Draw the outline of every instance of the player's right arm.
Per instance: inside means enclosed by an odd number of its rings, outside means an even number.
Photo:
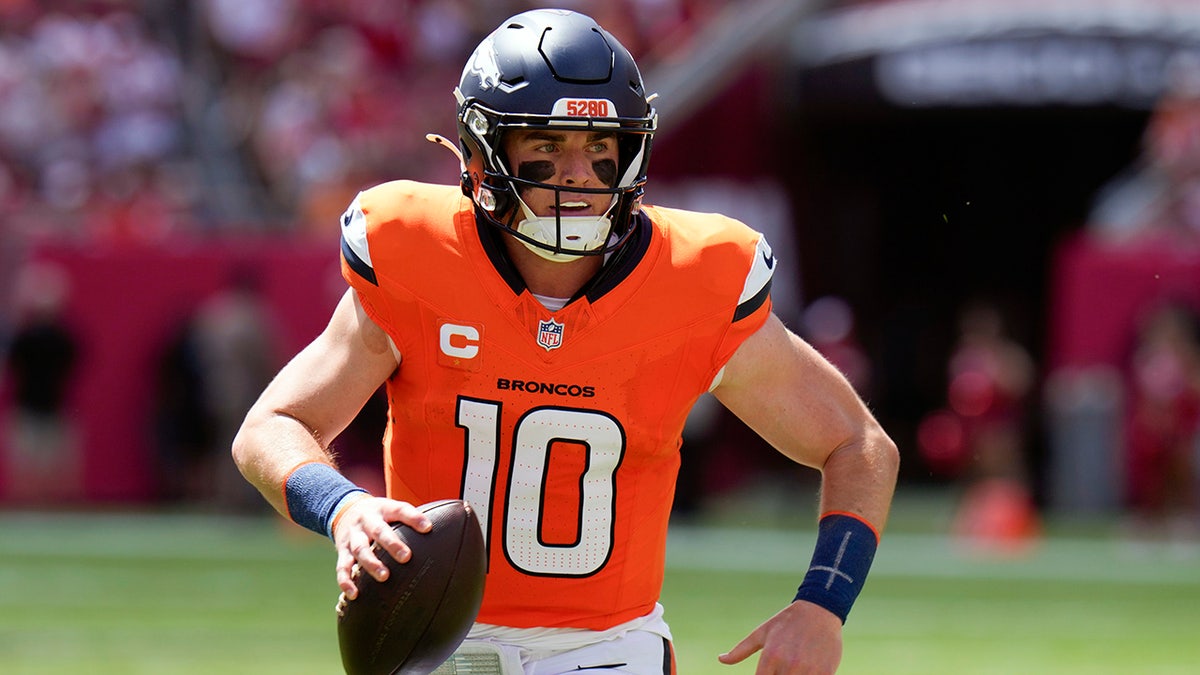
[[[351,422],[368,399],[399,365],[387,334],[367,316],[354,290],[348,290],[339,302],[325,330],[282,369],[251,408],[232,445],[233,459],[243,474],[280,513],[291,518],[285,486],[293,470],[308,463],[335,465],[328,446]],[[398,560],[406,559],[408,552],[387,522],[400,520],[424,531],[428,520],[410,504],[381,498],[369,498],[345,507],[333,536],[338,552],[337,574],[339,586],[352,598],[357,591],[349,579],[352,567],[356,561],[378,578],[386,568],[369,549],[376,539]]]

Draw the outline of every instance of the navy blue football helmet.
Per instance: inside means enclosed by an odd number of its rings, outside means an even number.
[[[657,115],[649,103],[638,67],[626,48],[592,19],[573,11],[542,9],[521,13],[507,20],[480,43],[466,64],[455,92],[460,147],[463,157],[462,188],[475,203],[478,216],[510,233],[543,257],[560,262],[613,252],[629,240],[642,197]],[[570,188],[573,192],[611,194],[611,204],[603,217],[536,216],[522,200],[521,191],[533,188],[554,190],[557,198],[562,188],[518,176],[501,151],[503,134],[511,129],[549,129],[559,131],[612,131],[617,139],[618,163],[614,184],[603,188]]]

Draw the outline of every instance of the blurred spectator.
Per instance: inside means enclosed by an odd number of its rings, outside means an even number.
[[[213,445],[206,454],[207,474],[211,487],[212,505],[219,509],[232,511],[263,508],[256,490],[249,489],[228,456],[233,439],[248,410],[279,368],[277,326],[261,296],[260,281],[251,270],[241,269],[235,271],[227,286],[213,295],[200,306],[194,318],[194,341],[195,357],[203,377],[202,391],[205,411],[211,416]]]
[[[964,492],[952,526],[954,535],[971,550],[992,553],[1018,553],[1024,551],[1037,535],[1038,525],[1027,466],[1028,421],[1027,408],[1035,383],[1035,366],[1027,351],[1007,334],[1003,316],[998,308],[986,303],[972,303],[960,315],[959,337],[948,364],[947,409],[933,412],[922,421],[918,433],[921,453],[933,470],[964,481]]]
[[[1140,540],[1197,540],[1196,467],[1197,431],[1200,426],[1200,351],[1195,314],[1182,303],[1163,301],[1139,322],[1123,388],[1125,409],[1122,459],[1126,503],[1131,512],[1130,536]],[[1166,90],[1153,111],[1143,137],[1143,152],[1136,164],[1100,191],[1089,220],[1094,233],[1105,240],[1118,243],[1153,241],[1166,243],[1166,250],[1195,250],[1200,244],[1200,53],[1178,55],[1168,66]]]
[[[1125,387],[1121,370],[1110,364],[1090,364],[1079,366],[1062,366],[1048,374],[1043,387],[1049,446],[1046,487],[1047,506],[1060,514],[1079,516],[1108,516],[1122,510],[1125,474],[1124,407]]]
[[[1134,165],[1100,190],[1089,218],[1089,226],[1098,237],[1118,242],[1147,237],[1168,237],[1174,242],[1200,242],[1200,54],[1186,53],[1173,60],[1167,74],[1167,89],[1152,114],[1143,138],[1143,154]]]
[[[80,497],[80,460],[76,431],[67,405],[79,355],[78,338],[63,316],[70,291],[70,282],[65,271],[50,263],[27,263],[16,281],[16,322],[6,359],[5,379],[9,382],[12,405],[6,425],[8,449],[8,498],[17,503],[45,506]]]
[[[153,398],[153,433],[156,446],[158,497],[164,500],[197,503],[211,500],[213,496],[213,463],[217,458],[215,434],[216,423],[209,408],[205,388],[205,379],[195,319],[191,317],[172,336],[158,360],[155,391]]]
[[[1200,338],[1196,313],[1182,304],[1168,303],[1154,309],[1140,325],[1135,348],[1131,358],[1129,378],[1128,452],[1127,456],[1129,500],[1134,515],[1133,534],[1139,538],[1152,539],[1168,538],[1193,543],[1198,533],[1196,454],[1200,419]]]
[[[300,0],[204,0],[203,18],[212,37],[226,52],[245,63],[255,62],[268,65],[278,60],[287,52],[297,47],[303,37],[302,33]]]

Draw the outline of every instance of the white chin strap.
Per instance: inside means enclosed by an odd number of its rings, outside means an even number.
[[[579,251],[590,251],[600,248],[607,242],[611,228],[611,221],[606,214],[599,216],[579,216],[541,217],[535,216],[522,200],[518,200],[525,217],[516,227],[517,232],[529,238],[553,248],[559,245],[559,228],[561,223],[561,245]],[[569,262],[580,259],[581,255],[569,253],[558,253],[548,250],[526,241],[519,240],[529,249],[543,258],[555,262]]]

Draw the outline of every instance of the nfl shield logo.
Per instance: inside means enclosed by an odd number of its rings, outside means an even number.
[[[558,348],[562,345],[564,324],[558,322],[553,319],[539,322],[538,331],[537,343],[548,351]]]

